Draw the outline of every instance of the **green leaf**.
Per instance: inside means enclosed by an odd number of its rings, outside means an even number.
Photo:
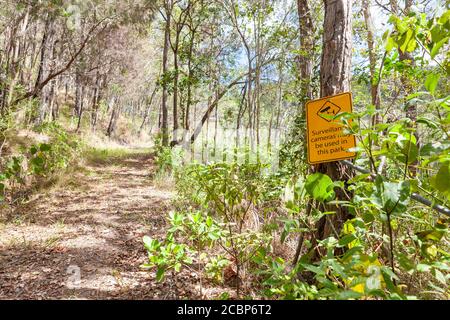
[[[390,268],[389,268],[385,266],[381,267],[381,272],[384,280],[387,287],[390,291],[394,292],[398,291],[397,288],[393,282],[393,280],[399,280],[399,279]]]
[[[416,270],[420,272],[429,272],[431,270],[431,266],[426,264],[421,264],[421,263],[416,266]]]
[[[164,279],[165,269],[164,267],[159,267],[156,274],[156,280],[160,282],[161,281]]]
[[[444,234],[444,231],[440,230],[424,230],[426,231],[417,232],[416,235],[422,240],[427,240],[440,241],[442,238]]]
[[[32,146],[30,149],[30,153],[33,155],[37,153],[38,150],[36,146]]]
[[[156,240],[153,239],[148,236],[144,236],[143,239],[144,247],[149,251],[154,251],[158,249],[160,245],[160,243]]]
[[[433,95],[437,86],[440,76],[441,75],[434,73],[432,73],[428,75],[425,82],[425,86],[428,91]]]
[[[389,52],[396,46],[396,44],[393,38],[389,36],[387,39],[385,47],[386,51]]]
[[[431,29],[429,32],[431,36],[431,45],[437,43],[443,39],[446,35],[445,31],[439,24],[435,24]],[[434,22],[432,19],[431,22]]]
[[[390,20],[392,19],[395,23],[395,25],[397,29],[400,34],[403,34],[409,30],[410,30],[408,27],[407,22],[402,20],[398,17],[396,16],[392,16]]]
[[[382,177],[378,176],[375,181],[375,189],[373,195],[372,193],[374,203],[382,207],[385,212],[389,214],[402,212],[406,210],[406,206],[409,202],[409,196],[411,192],[411,185],[409,181],[391,182],[383,181]]]
[[[49,151],[51,150],[51,146],[48,144],[43,143],[43,144],[40,145],[40,151],[44,152]]]
[[[441,17],[439,19],[439,23],[443,25],[447,23],[450,19],[450,10],[447,10],[447,11],[443,13]]]
[[[413,34],[413,30],[412,29],[408,29],[406,32],[406,34],[402,36],[401,41],[402,41],[400,46],[400,50],[403,52],[405,52],[409,43],[411,39]]]
[[[401,125],[395,125],[390,131],[391,141],[395,141],[395,143],[399,152],[391,152],[396,150],[390,150],[387,156],[394,157],[402,163],[406,162],[411,163],[416,162],[419,150],[416,144],[417,139],[413,134],[409,132]]]
[[[334,184],[330,177],[324,174],[320,173],[315,173],[308,176],[306,180],[305,187],[306,190],[310,196],[319,201],[323,202],[332,200],[335,196],[334,188]]]
[[[340,239],[338,243],[339,245],[339,247],[344,247],[353,241],[357,239],[353,234],[349,234],[341,238]]]
[[[415,38],[413,37],[409,42],[406,49],[407,52],[413,52],[417,46],[417,42]]]
[[[209,227],[211,227],[213,223],[213,220],[209,215],[206,220],[206,225]]]
[[[321,269],[315,266],[310,264],[306,264],[302,263],[301,265],[306,269],[318,275],[320,275],[325,276],[325,272]]]
[[[44,163],[44,159],[41,157],[38,156],[36,157],[32,159],[31,158],[31,162],[34,166],[38,167],[42,167]]]
[[[387,206],[392,207],[399,204],[403,205],[404,208],[409,201],[410,191],[410,181],[403,181],[398,183],[390,183],[390,182],[385,184],[385,197]]]
[[[438,281],[445,285],[446,285],[446,281],[447,282],[445,277],[439,270],[435,269],[434,272],[435,270],[435,276]]]
[[[446,43],[447,43],[450,37],[446,37],[435,44],[432,49],[430,53],[431,58],[434,58],[438,54],[441,47]]]
[[[152,264],[144,264],[146,263],[142,264],[141,263],[140,268],[147,270],[151,269],[151,268],[155,266]]]
[[[420,117],[415,121],[418,123],[424,124],[425,125],[432,129],[438,129],[439,127],[438,123],[434,122],[434,121],[424,117]]]
[[[445,162],[447,163],[442,163],[440,168],[438,172],[435,176],[431,178],[431,182],[432,186],[436,188],[439,191],[446,193],[446,192],[450,192],[450,162]]]
[[[414,262],[410,259],[404,254],[401,253],[397,255],[398,257],[398,261],[400,265],[405,271],[409,271],[414,269]]]
[[[423,96],[424,95],[428,95],[429,93],[425,91],[418,91],[420,92],[416,92],[407,96],[406,99],[407,101],[408,99],[408,101],[413,99],[417,97]],[[421,101],[423,101],[422,99]]]

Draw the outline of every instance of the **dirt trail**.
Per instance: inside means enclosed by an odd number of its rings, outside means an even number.
[[[180,290],[169,283],[161,284],[154,281],[154,273],[140,270],[138,266],[146,260],[146,254],[142,244],[142,235],[158,237],[164,233],[165,218],[173,192],[157,187],[151,177],[153,163],[151,157],[143,153],[130,153],[129,155],[105,164],[91,164],[84,170],[71,177],[72,181],[40,195],[18,211],[16,215],[20,219],[0,225],[0,299],[171,299],[192,296],[183,280],[190,283],[190,275],[178,277],[176,282],[182,282]]]

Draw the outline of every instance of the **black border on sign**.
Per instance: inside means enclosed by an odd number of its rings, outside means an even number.
[[[353,152],[353,155],[341,158],[331,159],[323,161],[312,162],[310,159],[309,137],[309,132],[308,111],[308,105],[311,103],[327,99],[344,95],[349,95],[350,97],[350,112],[353,112],[353,108],[352,93],[350,92],[344,92],[344,93],[328,96],[313,100],[308,101],[305,105],[306,112],[307,134],[306,133],[307,141],[307,146],[308,162],[310,165],[333,162],[342,160],[351,159],[356,157],[356,152]],[[355,147],[356,145],[356,139],[355,135],[352,135],[354,142]]]

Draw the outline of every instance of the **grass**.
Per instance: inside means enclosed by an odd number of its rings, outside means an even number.
[[[59,242],[61,239],[62,238],[58,235],[55,235],[50,237],[44,241],[44,247],[47,248],[52,248],[56,246]]]
[[[11,247],[9,248],[15,247],[15,248],[24,250],[31,249],[33,246],[33,241],[29,240],[26,239],[24,235],[20,236],[22,237],[14,237],[10,239],[9,239],[7,243],[5,243],[5,247]]]
[[[111,164],[117,161],[123,160],[134,157],[142,155],[142,156],[147,155],[151,153],[151,148],[138,148],[134,149],[122,148],[103,148],[85,147],[82,156],[88,164],[94,165],[97,164]]]
[[[66,225],[65,224],[65,218],[62,218],[58,219],[55,223],[55,225],[58,230],[62,230],[64,229]]]

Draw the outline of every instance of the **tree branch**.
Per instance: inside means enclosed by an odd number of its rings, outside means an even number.
[[[84,49],[89,41],[92,37],[93,32],[105,21],[112,17],[106,17],[97,23],[89,30],[88,34],[77,51],[65,65],[65,66],[58,70],[54,72],[49,74],[46,79],[39,83],[37,83],[33,89],[17,99],[13,102],[13,106],[23,100],[30,98],[35,98],[39,93],[51,80],[60,75],[69,69]],[[104,26],[103,30],[107,27]]]

